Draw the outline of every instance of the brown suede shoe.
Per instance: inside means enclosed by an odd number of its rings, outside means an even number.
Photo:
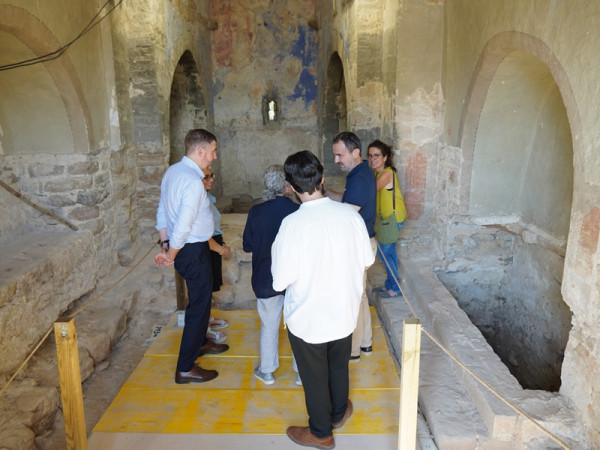
[[[353,405],[350,399],[349,400],[348,398],[346,411],[340,420],[336,422],[332,422],[332,425],[334,429],[336,429],[342,427],[348,419],[349,419],[353,412]]]
[[[218,344],[212,341],[209,341],[208,343],[201,347],[200,351],[199,356],[201,356],[205,354],[219,354],[224,352],[228,350],[229,346],[226,344]]]
[[[218,376],[218,372],[215,370],[205,370],[195,364],[190,371],[186,372],[175,372],[175,382],[178,384],[184,384],[192,382],[199,383],[209,381],[214,379]]]
[[[323,438],[319,438],[313,435],[309,427],[290,426],[286,431],[289,438],[296,443],[303,446],[312,447],[325,450],[335,448],[335,443],[333,435],[328,436]]]

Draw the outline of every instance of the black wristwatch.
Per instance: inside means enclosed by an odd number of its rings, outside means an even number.
[[[164,246],[164,244],[167,244],[167,251],[169,248],[169,239],[163,240],[158,239],[157,244],[159,244],[161,248],[161,250]]]

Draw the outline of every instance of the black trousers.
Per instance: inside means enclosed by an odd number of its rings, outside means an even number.
[[[292,334],[288,328],[288,334],[292,350],[296,359],[305,394],[305,401],[309,419],[309,426],[312,433],[320,438],[332,435],[332,422],[340,421],[346,411],[349,391],[349,372],[348,367],[351,350],[352,338],[351,334],[345,338],[321,344],[310,344]]]
[[[213,281],[212,292],[219,291],[223,283],[222,276],[222,256],[218,253],[211,250],[210,252],[212,269],[213,275]],[[213,235],[213,239],[220,245],[224,245],[223,236],[221,235]]]
[[[192,369],[194,362],[199,356],[200,348],[207,342],[206,335],[210,316],[212,293],[212,273],[208,241],[199,243],[185,244],[175,258],[175,268],[186,281],[189,302],[186,309],[184,326],[177,365],[177,370],[186,372]]]

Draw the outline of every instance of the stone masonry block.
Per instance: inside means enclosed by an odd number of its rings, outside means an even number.
[[[52,423],[56,412],[59,406],[59,393],[55,387],[39,386],[36,380],[29,378],[13,382],[9,387],[5,394],[7,402],[0,405],[0,417],[7,406],[10,408],[10,413],[13,419],[21,425],[27,427],[37,434],[49,427]],[[1,436],[4,438],[4,431]]]
[[[71,303],[94,288],[96,281],[95,275],[98,271],[98,264],[92,235],[88,232],[32,232],[14,236],[5,246],[5,252],[13,258],[0,260],[0,329],[4,330],[0,337],[0,346],[2,353],[0,360],[0,380],[12,373]]]
[[[114,347],[125,331],[127,323],[127,315],[124,310],[107,307],[101,304],[101,300],[76,316],[76,322],[79,336],[91,336],[103,333],[109,338],[110,346]],[[93,357],[99,355],[90,355]]]
[[[70,194],[65,194],[67,195],[52,195],[48,197],[48,202],[49,200],[50,205],[60,208],[66,207],[68,206],[72,206],[76,204],[75,199],[71,198]]]
[[[98,162],[93,160],[88,160],[86,161],[82,161],[74,163],[68,166],[67,172],[72,175],[80,175],[93,174],[97,172],[99,168]]]
[[[62,165],[57,165],[37,163],[29,166],[29,174],[31,178],[50,176],[63,175],[65,167]]]
[[[77,221],[85,221],[98,218],[99,216],[99,210],[98,206],[78,206],[71,210],[68,215],[69,219]]]
[[[108,196],[108,192],[105,190],[82,190],[77,193],[77,203],[89,207],[94,206],[103,201]]]
[[[72,176],[74,177],[63,178],[53,181],[48,181],[44,186],[44,191],[50,193],[66,192],[70,192],[74,190],[83,189],[88,189],[92,187],[93,182],[91,178],[82,176],[78,177]]]

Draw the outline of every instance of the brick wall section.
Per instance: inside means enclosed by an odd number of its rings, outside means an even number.
[[[105,150],[93,155],[73,154],[44,154],[44,163],[41,164],[39,155],[10,155],[5,157],[0,168],[3,181],[32,202],[56,214],[81,230],[87,230],[92,233],[98,256],[99,268],[97,278],[101,278],[109,273],[117,262],[117,251],[129,246],[134,236],[131,214],[131,202],[134,186],[133,177],[135,173],[132,167],[134,159],[127,160],[126,151],[116,152],[114,158],[112,152]],[[67,228],[62,225],[56,225],[56,221],[39,213],[40,221],[53,228]],[[114,178],[110,167],[117,167],[120,172]],[[4,233],[18,232],[11,231],[3,224]],[[116,189],[119,196],[112,196]]]

